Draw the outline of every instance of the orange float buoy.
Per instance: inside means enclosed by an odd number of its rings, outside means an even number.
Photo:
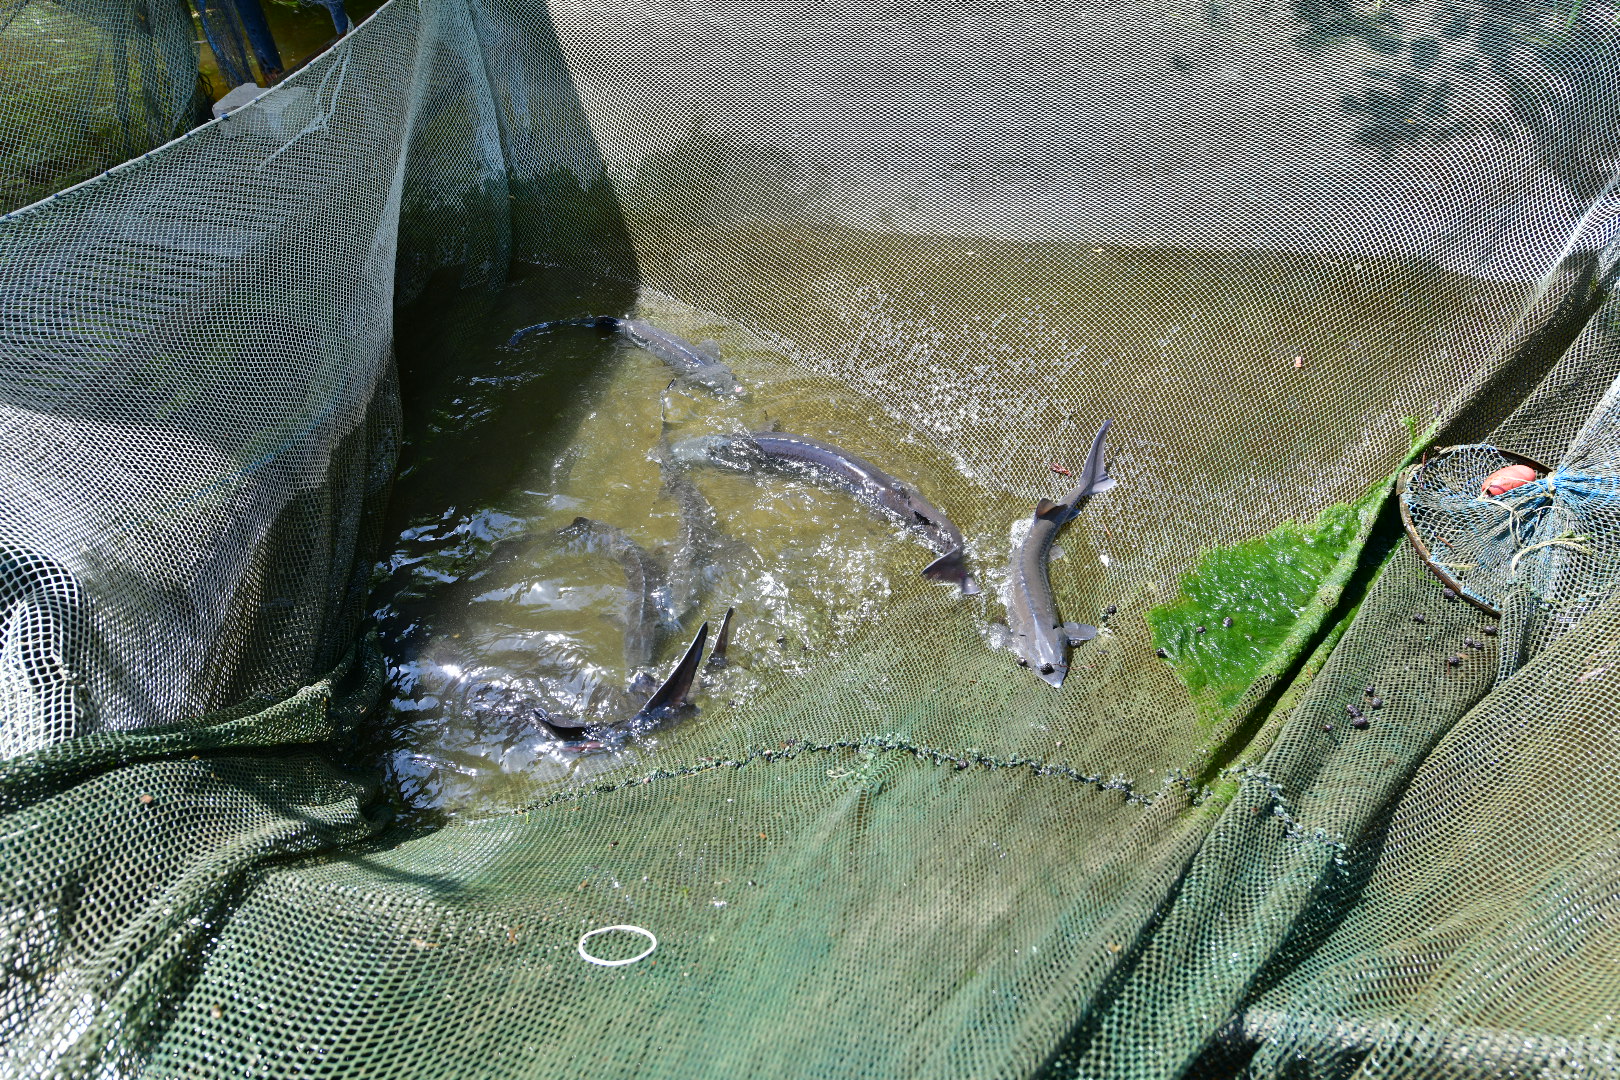
[[[1481,494],[1488,497],[1498,496],[1512,489],[1537,480],[1539,475],[1527,465],[1516,464],[1507,466],[1492,473],[1482,480]]]

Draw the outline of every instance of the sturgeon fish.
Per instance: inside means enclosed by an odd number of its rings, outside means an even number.
[[[594,723],[577,717],[566,717],[537,710],[536,719],[558,737],[568,741],[574,750],[598,750],[621,744],[631,735],[644,732],[691,709],[690,696],[700,666],[710,626],[706,621],[701,626],[688,648],[669,676],[658,685],[635,712],[624,720],[608,724]],[[730,614],[728,610],[725,629],[729,629]]]
[[[616,526],[579,516],[562,532],[582,539],[595,548],[613,556],[624,570],[626,583],[622,613],[625,625],[624,657],[633,692],[651,684],[650,668],[663,631],[678,624],[670,607],[667,577],[659,561]]]
[[[1049,555],[1059,528],[1077,515],[1079,504],[1086,498],[1112,490],[1116,482],[1106,474],[1103,451],[1104,440],[1112,420],[1103,423],[1094,440],[1077,485],[1058,502],[1039,500],[1028,535],[1013,553],[1010,570],[1011,600],[1008,610],[1013,646],[1020,664],[1034,670],[1053,687],[1060,687],[1068,671],[1067,648],[1097,636],[1096,627],[1061,621],[1049,579]]]
[[[622,743],[630,735],[643,732],[692,708],[689,699],[707,641],[709,624],[705,622],[670,675],[659,684],[649,672],[663,628],[674,620],[668,607],[668,581],[658,560],[617,527],[580,516],[563,531],[615,556],[625,571],[627,584],[624,609],[625,629],[625,657],[629,678],[627,690],[612,690],[615,708],[627,717],[606,723],[535,709],[535,719],[577,751],[598,750]],[[725,666],[734,609],[727,608],[709,664],[715,667]],[[638,697],[646,700],[631,713],[631,704]]]
[[[920,571],[925,578],[956,583],[963,594],[976,594],[981,590],[965,567],[963,535],[945,514],[912,487],[851,452],[806,436],[770,431],[735,436],[709,435],[683,440],[671,449],[678,461],[701,462],[742,471],[771,466],[815,480],[828,481],[852,493],[860,501],[895,518],[918,535],[941,556]]]
[[[717,347],[710,343],[695,345],[643,321],[612,316],[595,316],[576,319],[550,320],[519,329],[508,340],[507,347],[512,348],[532,333],[564,326],[581,326],[616,333],[632,345],[651,353],[685,378],[724,398],[744,398],[747,392],[734,375],[720,360]]]
[[[717,513],[684,468],[666,459],[660,461],[664,492],[674,500],[679,510],[679,529],[677,539],[669,557],[669,598],[671,610],[678,618],[686,615],[696,604],[709,583],[711,573],[721,566],[728,552],[740,546],[722,531]]]

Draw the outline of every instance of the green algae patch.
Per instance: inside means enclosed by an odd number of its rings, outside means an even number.
[[[1331,505],[1311,523],[1285,522],[1261,537],[1204,552],[1197,565],[1181,577],[1179,599],[1149,610],[1146,616],[1154,646],[1165,651],[1170,664],[1211,722],[1229,717],[1259,680],[1286,675],[1315,639],[1351,579],[1378,512],[1402,472],[1436,435],[1437,423],[1423,431],[1414,417],[1400,418],[1408,437],[1408,451],[1390,475],[1379,480],[1354,502]],[[1303,674],[1308,683],[1348,626],[1351,612],[1315,648]]]
[[[1197,565],[1182,577],[1180,598],[1146,613],[1154,645],[1165,650],[1176,672],[1211,719],[1227,715],[1261,676],[1273,673],[1299,646],[1297,639],[1305,623],[1314,627],[1338,599],[1338,589],[1325,588],[1344,575],[1346,557],[1358,549],[1384,489],[1355,503],[1330,506],[1312,523],[1286,522],[1261,537],[1205,552]]]

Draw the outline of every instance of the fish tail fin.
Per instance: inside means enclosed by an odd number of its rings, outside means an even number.
[[[541,322],[517,330],[509,338],[504,347],[508,349],[514,349],[523,339],[532,334],[556,326],[556,322]]]
[[[638,715],[646,716],[679,709],[688,703],[688,697],[700,665],[709,630],[708,622],[701,626],[685,654],[672,673],[647,701]]]
[[[1104,452],[1104,443],[1106,436],[1112,425],[1112,420],[1108,419],[1102,423],[1089,451],[1082,472],[1082,480],[1085,486],[1078,498],[1083,498],[1111,490],[1117,483],[1107,474]]]
[[[980,592],[979,587],[965,566],[963,549],[957,548],[941,556],[922,569],[921,575],[931,580],[951,582],[957,584],[964,595],[974,595]]]
[[[593,328],[605,331],[610,331],[618,329],[623,320],[614,316],[589,316],[581,318],[550,320],[534,324],[520,329],[513,333],[504,347],[508,349],[515,348],[524,338],[534,333],[564,326],[576,326]]]
[[[669,396],[675,389],[678,378],[672,378],[660,396],[660,418],[662,441],[667,443],[671,425],[668,418]]]
[[[728,663],[727,652],[730,638],[731,626],[735,608],[729,606],[724,617],[708,662],[710,667],[723,667]]]

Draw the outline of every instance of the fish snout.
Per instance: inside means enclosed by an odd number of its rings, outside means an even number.
[[[700,435],[678,441],[672,444],[669,452],[670,456],[676,463],[684,465],[720,463],[731,441],[722,436],[712,435]]]

